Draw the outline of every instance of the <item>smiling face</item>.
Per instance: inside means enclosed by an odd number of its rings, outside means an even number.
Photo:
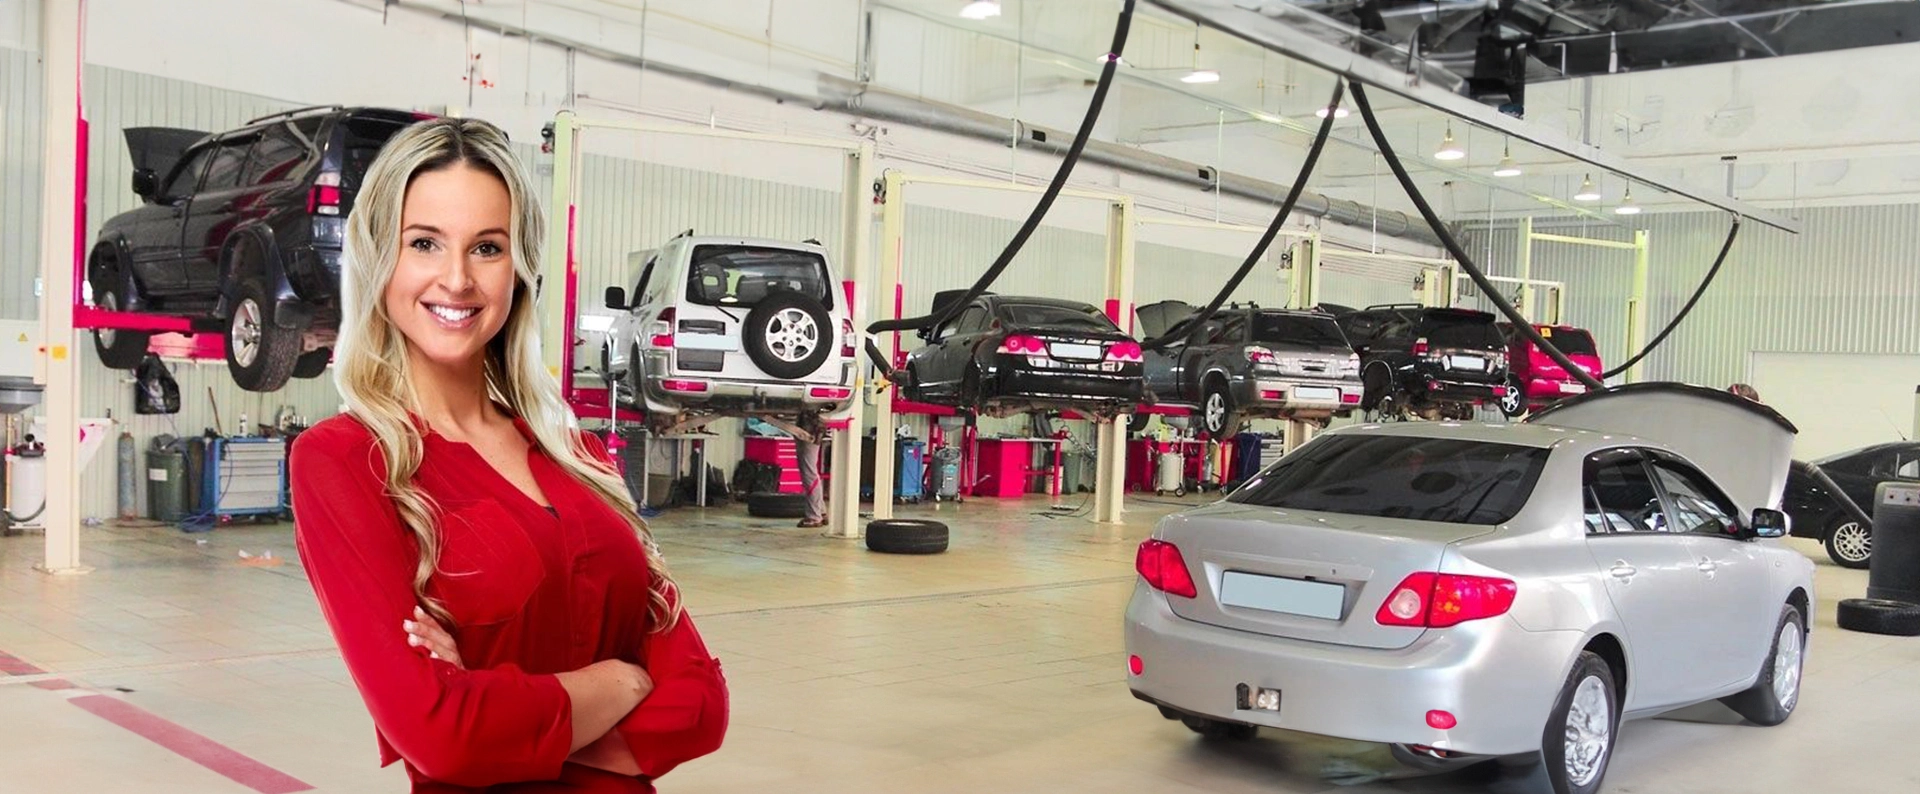
[[[445,368],[480,367],[488,343],[502,330],[512,307],[515,284],[513,248],[509,235],[513,209],[506,184],[493,173],[462,163],[444,169],[418,173],[408,186],[402,210],[399,254],[383,300],[392,323],[406,339],[413,363]]]

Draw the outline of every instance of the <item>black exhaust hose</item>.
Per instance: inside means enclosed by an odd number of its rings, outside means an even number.
[[[1345,91],[1344,81],[1336,80],[1333,95],[1329,102],[1327,115],[1322,121],[1297,177],[1269,226],[1238,270],[1224,285],[1205,308],[1160,336],[1142,343],[1144,349],[1163,349],[1185,333],[1199,327],[1212,317],[1249,274],[1279,234],[1309,179],[1315,167],[1333,127],[1336,115],[1333,111],[1339,107]]]
[[[1602,374],[1602,378],[1611,378],[1626,371],[1643,359],[1662,343],[1678,326],[1693,308],[1713,281],[1727,258],[1741,228],[1742,218],[1735,216],[1732,225],[1717,257],[1699,285],[1684,305],[1660,332],[1635,355],[1619,366]]]
[[[1603,389],[1604,384],[1574,362],[1538,332],[1531,323],[1514,308],[1471,260],[1419,191],[1385,136],[1366,97],[1363,85],[1353,80],[1351,87],[1352,96],[1381,155],[1395,175],[1410,199],[1449,252],[1489,300],[1510,320],[1517,330],[1570,374],[1592,389]]]
[[[1109,91],[1128,36],[1136,0],[1125,0],[1115,30],[1112,44],[1092,99],[1069,150],[1035,208],[997,259],[963,297],[928,315],[877,321],[868,326],[868,333],[911,330],[934,327],[947,320],[982,293],[999,277],[1035,231],[1059,195],[1093,133]]]
[[[1872,527],[1872,517],[1844,492],[1819,466],[1804,461],[1794,460],[1791,464],[1791,468],[1812,479],[1832,496],[1833,500],[1865,527]]]
[[[867,337],[864,342],[866,351],[877,372],[885,379],[892,380],[895,371],[884,352],[878,346],[872,337]]]

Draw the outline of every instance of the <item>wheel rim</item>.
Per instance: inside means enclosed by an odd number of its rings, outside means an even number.
[[[797,308],[788,308],[775,313],[767,326],[765,335],[768,348],[778,359],[790,363],[797,363],[806,360],[819,346],[819,327],[812,316]]]
[[[1871,557],[1871,533],[1857,521],[1849,521],[1834,530],[1832,541],[1833,548],[1842,558],[1852,562],[1863,562]]]
[[[1773,691],[1777,702],[1782,709],[1791,710],[1796,703],[1804,651],[1802,636],[1796,624],[1788,622],[1782,629],[1776,643],[1773,671]]]
[[[236,308],[230,328],[230,346],[235,363],[242,367],[248,367],[253,364],[258,354],[263,323],[259,306],[253,299],[249,298],[241,301]]]
[[[1520,399],[1517,389],[1510,386],[1503,394],[1501,400],[1501,404],[1503,411],[1510,415],[1515,415],[1519,413],[1520,409]]]
[[[1597,676],[1589,676],[1581,680],[1576,689],[1566,717],[1565,732],[1565,764],[1569,782],[1576,787],[1588,786],[1600,775],[1610,743],[1612,727],[1611,708],[1605,686]]]
[[[117,296],[113,291],[103,291],[96,300],[97,307],[105,311],[112,312],[120,311]],[[116,339],[116,333],[113,328],[96,329],[97,337],[103,346],[111,348],[114,344]]]
[[[1211,432],[1216,432],[1224,427],[1226,413],[1225,398],[1220,392],[1216,391],[1208,394],[1205,410],[1205,419],[1207,423],[1207,429]]]

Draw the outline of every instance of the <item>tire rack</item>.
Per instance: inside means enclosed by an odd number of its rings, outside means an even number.
[[[836,153],[843,161],[843,235],[836,250],[854,328],[867,326],[863,301],[856,299],[859,286],[874,279],[871,254],[871,188],[876,168],[875,144],[871,139],[841,140],[772,135],[707,127],[602,119],[586,119],[567,109],[556,114],[552,124],[553,181],[551,199],[546,203],[547,233],[543,254],[547,267],[564,266],[564,299],[542,304],[543,337],[552,342],[542,348],[546,366],[560,378],[564,397],[580,417],[610,417],[613,422],[641,420],[641,413],[617,408],[610,388],[582,389],[574,385],[573,338],[577,328],[579,267],[577,259],[579,176],[583,167],[581,139],[586,129],[617,130],[656,136],[672,135],[800,147]],[[831,425],[832,471],[859,471],[867,367],[857,367],[848,419]],[[828,495],[828,536],[844,538],[861,537],[859,477],[832,478]]]

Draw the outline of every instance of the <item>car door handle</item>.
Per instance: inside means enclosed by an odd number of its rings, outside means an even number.
[[[1609,571],[1610,575],[1621,580],[1629,580],[1638,573],[1636,568],[1622,561],[1616,563]]]

